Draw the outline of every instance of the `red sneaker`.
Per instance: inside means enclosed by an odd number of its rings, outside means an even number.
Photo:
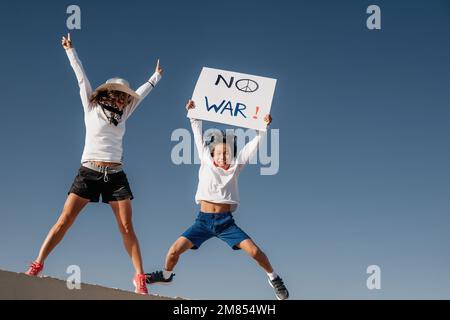
[[[148,293],[148,292],[146,284],[146,275],[144,274],[136,274],[134,278],[133,279],[133,283],[135,287],[135,293],[145,295],[149,294]]]
[[[32,276],[37,276],[40,274],[44,267],[44,264],[36,261],[30,265],[28,270],[24,273],[27,275]]]

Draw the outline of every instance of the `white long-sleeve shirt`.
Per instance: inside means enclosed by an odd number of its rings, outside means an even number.
[[[135,91],[141,97],[133,100],[132,104],[126,107],[121,120],[117,126],[110,124],[101,107],[97,105],[91,106],[89,100],[92,94],[92,88],[82,65],[74,48],[66,50],[68,58],[77,78],[80,90],[80,94],[84,112],[84,120],[86,129],[85,144],[82,156],[81,162],[92,161],[101,161],[118,163],[122,163],[123,159],[123,138],[126,129],[125,124],[128,117],[135,111],[137,107],[162,77],[156,71],[149,80]]]
[[[236,210],[239,203],[238,177],[241,171],[250,160],[254,156],[263,137],[264,132],[256,131],[257,135],[238,152],[237,156],[230,165],[230,167],[226,170],[216,166],[211,156],[209,147],[205,145],[203,140],[202,121],[195,119],[190,119],[195,143],[200,160],[199,179],[197,191],[195,197],[196,204],[200,204],[202,200],[215,203],[230,204],[232,213]]]

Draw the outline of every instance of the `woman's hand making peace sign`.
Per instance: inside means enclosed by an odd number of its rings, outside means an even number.
[[[63,36],[62,39],[62,45],[65,50],[68,50],[72,48],[72,44],[70,36],[70,33],[68,33],[67,38]]]

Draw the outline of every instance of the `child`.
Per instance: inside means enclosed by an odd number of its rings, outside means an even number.
[[[269,284],[274,288],[276,296],[280,301],[289,298],[289,293],[282,280],[274,271],[267,257],[244,231],[236,225],[232,215],[239,203],[238,184],[238,175],[256,152],[261,139],[261,133],[257,130],[257,136],[244,147],[236,157],[236,141],[235,136],[227,136],[223,133],[210,135],[205,144],[203,140],[202,121],[195,119],[190,119],[195,142],[201,162],[198,187],[195,199],[200,206],[200,212],[194,224],[175,241],[167,253],[164,270],[147,274],[147,283],[168,283],[172,281],[175,274],[172,272],[181,254],[190,249],[198,249],[202,243],[213,237],[217,237],[225,242],[234,250],[242,249],[255,260],[267,272]],[[196,106],[191,99],[186,106],[187,111]],[[264,119],[268,126],[272,119],[268,114]]]
[[[44,261],[50,253],[62,239],[86,204],[90,202],[99,202],[100,194],[104,203],[108,203],[114,212],[125,247],[130,256],[136,272],[133,281],[136,293],[148,295],[139,244],[133,229],[131,200],[134,198],[122,166],[122,142],[125,131],[125,122],[160,79],[163,72],[158,61],[155,72],[148,81],[139,88],[136,92],[129,88],[129,83],[125,79],[115,78],[111,79],[93,91],[68,34],[68,38],[62,37],[62,45],[66,52],[79,84],[81,98],[84,111],[84,119],[86,130],[85,145],[79,171],[72,185],[60,217],[50,231],[41,247],[38,257],[30,266],[26,274],[32,276],[38,276],[44,268]]]

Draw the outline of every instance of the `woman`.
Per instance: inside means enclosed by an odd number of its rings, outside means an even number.
[[[136,273],[133,279],[136,294],[148,294],[139,244],[133,228],[131,202],[133,195],[122,166],[122,142],[125,131],[125,122],[160,79],[163,72],[158,60],[155,72],[148,81],[135,91],[131,90],[127,81],[120,78],[111,79],[93,91],[68,34],[68,38],[62,37],[62,45],[66,52],[79,84],[81,100],[83,105],[86,130],[85,145],[79,171],[71,187],[61,215],[48,234],[35,261],[30,266],[26,274],[37,277],[43,269],[45,260],[50,253],[62,239],[81,211],[90,202],[99,202],[101,194],[102,201],[110,205],[115,216],[127,251],[131,258]]]

